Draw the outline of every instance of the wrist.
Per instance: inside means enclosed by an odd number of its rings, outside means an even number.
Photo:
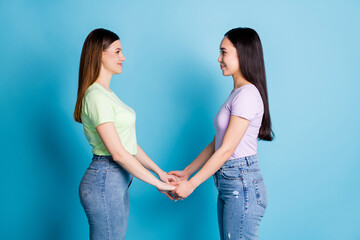
[[[162,175],[167,174],[166,172],[160,169],[159,168],[156,172],[155,170],[155,174],[159,177]]]
[[[187,177],[188,179],[190,177],[192,173],[191,172],[189,168],[190,167],[186,167],[183,171]]]
[[[193,187],[194,189],[198,187],[201,183],[197,180],[195,179],[197,178],[192,177],[194,178],[192,178],[189,180],[188,181]]]

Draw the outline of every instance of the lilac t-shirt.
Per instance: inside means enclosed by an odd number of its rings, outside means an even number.
[[[257,88],[252,84],[248,84],[234,90],[230,95],[226,101],[221,107],[214,119],[215,133],[215,151],[220,148],[230,120],[230,116],[233,115],[244,118],[250,121],[250,124],[242,139],[229,160],[257,154],[258,135],[262,120],[264,109],[262,98]]]

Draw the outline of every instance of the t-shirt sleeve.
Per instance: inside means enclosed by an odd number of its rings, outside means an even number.
[[[111,103],[109,99],[101,93],[93,92],[86,96],[84,100],[84,104],[83,109],[84,113],[88,116],[95,128],[99,125],[106,122],[114,122],[114,111]]]
[[[258,109],[258,102],[256,97],[251,91],[247,91],[247,89],[243,89],[245,90],[240,91],[234,98],[231,104],[231,114],[237,116],[244,118],[250,121],[252,121],[256,116]]]

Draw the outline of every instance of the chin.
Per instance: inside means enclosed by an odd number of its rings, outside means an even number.
[[[221,73],[224,75],[222,76],[228,76],[231,75],[225,72]]]

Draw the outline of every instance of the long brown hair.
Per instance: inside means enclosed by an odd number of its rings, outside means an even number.
[[[236,28],[227,32],[225,35],[233,44],[237,50],[240,66],[240,70],[245,79],[255,85],[259,91],[263,101],[264,107],[264,113],[258,137],[260,140],[273,141],[274,133],[271,126],[271,121],[269,107],[267,88],[266,79],[262,45],[259,37],[255,30],[248,28]]]
[[[81,123],[81,116],[82,100],[88,87],[94,83],[99,76],[101,65],[102,54],[114,41],[119,40],[118,35],[108,30],[101,28],[92,31],[87,37],[84,42],[81,54],[79,72],[78,86],[77,99],[74,112],[74,117],[75,121]]]

